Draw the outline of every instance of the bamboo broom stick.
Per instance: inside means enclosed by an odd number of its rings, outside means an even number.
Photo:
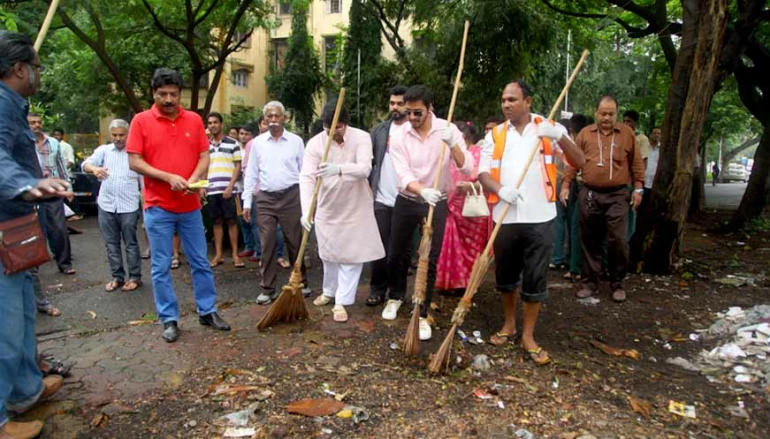
[[[308,318],[309,312],[301,291],[302,287],[301,282],[302,278],[301,269],[310,232],[303,228],[303,234],[301,244],[289,280],[289,284],[284,286],[280,295],[257,325],[258,330],[263,330],[278,322],[284,322],[289,323]],[[322,163],[327,161],[331,145],[338,122],[345,95],[345,88],[341,88],[339,94],[333,120],[330,127],[322,159]],[[314,216],[317,205],[317,201],[322,179],[317,177],[307,216],[311,220]]]
[[[419,256],[417,271],[415,277],[415,287],[413,295],[413,312],[405,335],[404,352],[407,356],[416,356],[419,352],[419,322],[420,308],[426,297],[430,248],[432,243],[432,223],[435,210],[435,206],[430,205],[424,226],[418,252]],[[451,125],[464,67],[464,60],[470,24],[469,21],[465,21],[459,64],[447,118],[447,128]],[[438,167],[433,184],[433,189],[438,189],[443,167],[444,159],[447,148],[442,146],[438,162]]]
[[[35,52],[39,51],[50,27],[52,21],[59,4],[59,0],[53,0],[50,5],[40,30],[35,41],[34,46]]]
[[[502,225],[502,220],[508,213],[510,205],[506,203],[499,221],[496,224],[485,248],[474,263],[466,291],[453,314],[452,321],[453,325],[439,349],[429,364],[428,369],[434,373],[440,373],[443,369],[448,368],[452,341],[457,330],[463,323],[466,316],[470,309],[474,297],[490,265],[492,257],[490,256],[494,242]],[[586,48],[549,114],[548,119],[553,119],[568,91],[578,74],[589,53]],[[516,188],[519,189],[540,146],[540,140],[532,149],[528,158],[527,164],[517,182]]]

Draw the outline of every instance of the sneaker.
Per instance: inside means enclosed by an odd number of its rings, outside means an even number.
[[[388,300],[384,309],[382,313],[382,318],[385,320],[395,320],[397,316],[397,313],[403,302],[402,300]]]
[[[256,301],[258,305],[259,304],[262,305],[266,305],[272,302],[277,296],[277,294],[267,294],[266,292],[262,292],[258,297]]]
[[[422,341],[430,340],[432,336],[432,330],[427,318],[422,318],[422,316],[419,320],[419,339]]]
[[[322,295],[318,296],[312,303],[316,306],[324,306],[328,304],[332,301],[332,298],[322,294]]]

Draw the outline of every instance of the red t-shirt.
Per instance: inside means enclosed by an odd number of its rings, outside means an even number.
[[[178,116],[173,121],[162,115],[154,104],[151,109],[138,114],[132,119],[127,139],[126,152],[140,154],[147,163],[157,169],[189,179],[197,166],[200,153],[209,150],[209,141],[201,117],[196,113],[179,108]],[[183,192],[173,191],[168,183],[144,176],[144,185],[145,209],[156,205],[173,213],[187,213],[202,208],[197,193],[187,195]]]

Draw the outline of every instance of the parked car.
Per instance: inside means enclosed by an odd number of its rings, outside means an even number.
[[[744,165],[736,163],[730,163],[727,168],[721,175],[722,182],[732,182],[734,181],[747,182],[749,177],[749,173]]]

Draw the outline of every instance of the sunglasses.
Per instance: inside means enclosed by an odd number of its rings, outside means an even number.
[[[414,116],[419,118],[423,116],[425,112],[426,111],[420,110],[411,110],[407,109],[404,111],[407,116],[414,115]]]

